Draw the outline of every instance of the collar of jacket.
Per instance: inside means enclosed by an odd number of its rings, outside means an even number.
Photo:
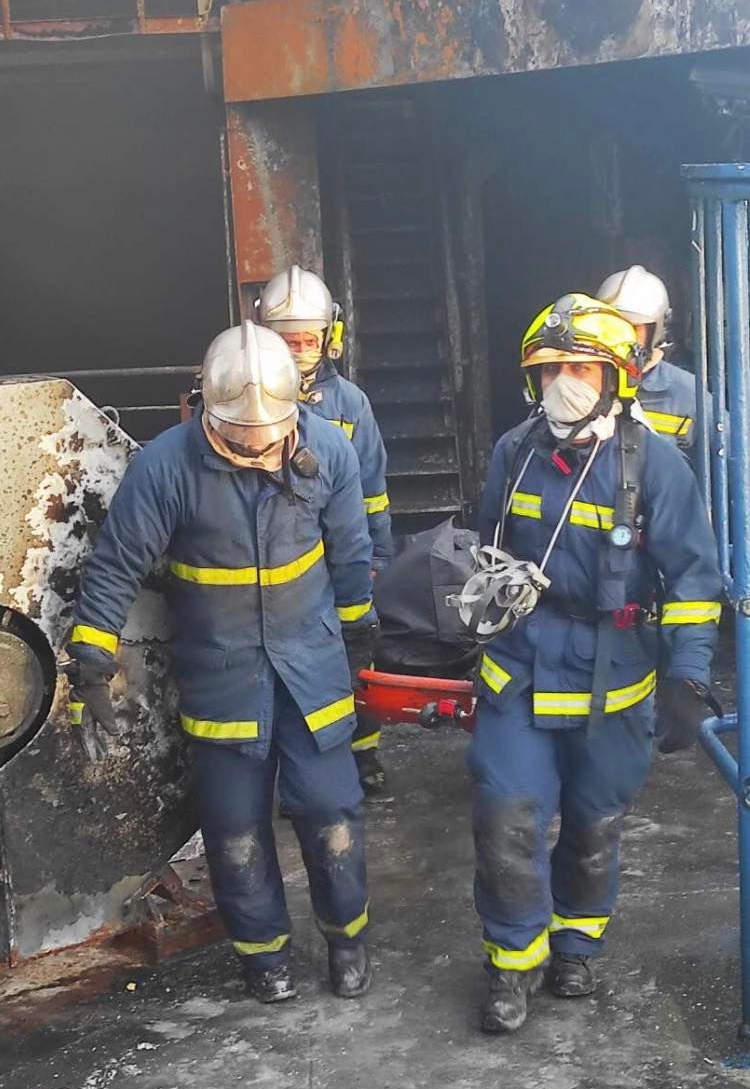
[[[307,392],[311,392],[325,382],[340,377],[339,373],[332,361],[324,359],[319,366],[313,382]]]
[[[664,392],[668,390],[670,385],[670,380],[667,368],[664,364],[664,360],[662,360],[654,367],[645,373],[640,383],[640,387],[650,392]]]

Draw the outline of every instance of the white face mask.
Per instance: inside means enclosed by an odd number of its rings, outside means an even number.
[[[300,352],[291,352],[293,358],[301,374],[306,375],[317,369],[322,359],[322,347],[320,348],[310,349]]]
[[[575,425],[592,412],[600,399],[600,393],[583,380],[560,373],[544,390],[542,404],[550,429],[555,437],[559,439],[567,438]],[[591,432],[587,426],[578,433],[582,439],[590,436]]]

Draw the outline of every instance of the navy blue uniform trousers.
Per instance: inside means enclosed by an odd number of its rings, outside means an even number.
[[[484,947],[491,964],[500,969],[530,970],[545,962],[551,951],[590,956],[599,953],[618,890],[619,848],[623,817],[646,778],[653,740],[653,702],[650,698],[621,713],[610,715],[591,737],[586,728],[546,729],[534,726],[530,689],[513,699],[501,711],[481,698],[467,762],[474,781],[474,828],[476,847],[475,904],[484,929]],[[560,832],[551,854],[548,841],[551,823],[560,814]]]
[[[191,748],[201,824],[214,894],[221,917],[239,956],[252,958],[252,966],[266,970],[286,961],[291,928],[272,826],[274,785],[278,770],[280,789],[289,808],[307,872],[311,898],[318,925],[330,944],[345,945],[362,939],[368,923],[362,794],[349,739],[326,751],[320,751],[295,702],[276,678],[272,734],[264,752],[253,743],[238,747],[194,740]]]

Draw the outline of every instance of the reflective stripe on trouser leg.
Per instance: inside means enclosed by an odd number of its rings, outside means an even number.
[[[564,785],[562,798],[560,834],[552,855],[552,888],[554,907],[550,931],[552,951],[585,956],[597,955],[604,950],[606,926],[616,903],[619,879],[619,851],[623,817],[645,779],[650,761],[653,723],[653,700],[648,700],[621,714],[610,716],[600,737],[588,737],[585,731],[561,731],[560,762]]]
[[[541,730],[534,726],[529,691],[509,701],[500,712],[484,698],[479,700],[477,722],[469,748],[468,765],[474,781],[474,831],[476,855],[475,904],[483,925],[484,947],[493,965],[526,971],[538,966],[548,955],[547,930],[552,911],[546,832],[558,807],[559,791],[556,751],[558,731]]]
[[[270,754],[266,759],[244,754],[237,749],[208,742],[193,742],[192,752],[199,812],[214,895],[221,917],[238,955],[252,959],[253,965],[261,969],[273,968],[286,961],[291,926],[286,904],[271,822],[276,759]]]
[[[379,726],[370,719],[358,714],[357,717],[357,723],[352,738],[352,751],[359,752],[371,749],[377,749],[380,743],[381,733]]]
[[[546,962],[550,954],[549,932],[545,929],[523,949],[514,949],[503,947],[485,939],[482,944],[492,966],[501,970],[530,971]]]
[[[363,796],[349,740],[320,752],[310,731],[304,728],[300,712],[283,686],[277,685],[275,699],[274,741],[279,753],[279,790],[292,818],[306,868],[315,915],[329,942],[344,945],[361,940],[367,928],[367,891],[364,840]]]

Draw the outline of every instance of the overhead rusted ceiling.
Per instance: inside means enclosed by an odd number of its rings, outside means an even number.
[[[750,44],[750,0],[254,0],[250,3],[228,5],[222,12],[225,96],[228,101],[247,101],[491,75],[661,55],[694,52]]]

